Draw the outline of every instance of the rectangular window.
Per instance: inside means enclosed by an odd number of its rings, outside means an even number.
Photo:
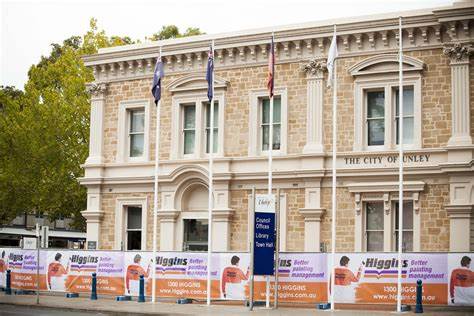
[[[142,225],[142,208],[134,206],[135,207],[129,206],[127,209],[127,232],[126,230],[127,238],[127,250],[141,250]]]
[[[262,99],[261,114],[261,124],[262,146],[262,150],[265,151],[269,150],[270,119],[270,99],[266,98]],[[274,97],[273,114],[273,137],[272,150],[279,150],[281,143],[281,97]]]
[[[366,251],[383,251],[384,233],[384,223],[383,202],[365,202],[366,218]]]
[[[219,110],[217,101],[215,101],[214,104],[214,116],[213,129],[214,133],[213,136],[213,153],[216,153],[218,150],[218,116]],[[210,104],[208,101],[206,104],[205,102],[206,112],[206,153],[210,153],[210,121],[211,123],[210,116],[211,112],[210,108]]]
[[[413,201],[407,201],[402,204],[404,205],[403,210],[403,225],[402,248],[403,252],[409,251],[407,252],[413,251]],[[398,251],[398,247],[399,217],[399,203],[395,201],[395,218],[394,222],[395,230],[395,241],[394,239],[395,247],[395,251]]]
[[[129,140],[130,144],[129,151],[129,157],[139,157],[143,156],[144,150],[144,132],[145,118],[145,114],[144,110],[130,110],[129,113]]]
[[[193,154],[195,147],[195,137],[196,115],[196,105],[187,105],[183,107],[184,114],[183,123],[183,135],[184,139],[183,142],[184,154]]]
[[[367,129],[367,142],[368,146],[384,145],[385,127],[385,95],[384,91],[369,91],[366,93],[367,107],[366,115]]]
[[[413,86],[407,87],[404,86],[403,91],[403,144],[413,144],[414,138],[414,90]],[[395,90],[395,120],[396,140],[396,144],[399,145],[399,91],[398,86]]]
[[[208,245],[208,219],[183,219],[184,233],[184,240],[183,251],[207,251]]]

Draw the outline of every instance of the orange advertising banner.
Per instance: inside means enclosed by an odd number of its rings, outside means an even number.
[[[36,250],[25,250],[14,248],[0,248],[0,287],[6,287],[6,271],[11,270],[11,285],[12,289],[36,290],[38,282],[41,291],[91,293],[92,273],[97,275],[97,294],[138,296],[140,275],[144,278],[146,296],[152,296],[152,269],[156,267],[156,297],[205,299],[207,295],[207,269],[211,267],[211,298],[215,299],[240,301],[249,299],[250,255],[246,253],[214,253],[210,265],[207,261],[207,253],[189,252],[158,252],[156,258],[149,252],[42,250],[38,259]],[[398,261],[396,253],[336,253],[336,265],[333,272],[327,253],[280,253],[278,265],[278,298],[280,302],[297,303],[311,303],[327,302],[329,295],[328,283],[334,272],[335,303],[394,304],[397,298]],[[474,305],[474,273],[469,266],[474,258],[473,253],[404,253],[401,262],[403,304],[415,304],[417,279],[423,281],[423,304],[434,305]],[[259,301],[266,300],[266,282],[264,276],[256,276],[254,282],[254,299]],[[270,294],[273,301],[275,285],[274,277],[270,276]],[[37,266],[39,266],[39,281],[37,277]]]

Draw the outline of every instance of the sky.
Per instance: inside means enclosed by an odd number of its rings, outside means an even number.
[[[0,0],[0,85],[10,85],[22,90],[27,78],[27,72],[31,65],[37,63],[42,55],[48,55],[51,50],[50,43],[60,43],[65,39],[74,35],[82,35],[88,30],[90,17],[95,17],[98,21],[98,27],[105,30],[108,35],[127,35],[134,39],[142,39],[160,30],[162,25],[175,24],[183,31],[188,27],[198,27],[208,34],[321,20],[443,6],[452,4],[453,0],[335,0],[328,1],[312,0],[176,0],[90,0],[76,1],[58,0],[54,1],[28,0]]]

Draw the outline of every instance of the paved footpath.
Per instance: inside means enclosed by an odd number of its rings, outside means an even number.
[[[93,312],[102,312],[114,314],[132,314],[177,315],[249,315],[262,316],[266,315],[277,316],[289,315],[293,316],[296,312],[298,316],[313,315],[325,315],[354,316],[369,315],[373,316],[384,315],[390,315],[397,314],[392,311],[337,310],[333,312],[306,308],[292,307],[283,307],[276,310],[258,307],[252,312],[242,305],[222,305],[218,304],[207,306],[202,303],[197,303],[182,305],[171,302],[158,302],[154,304],[150,302],[140,303],[135,301],[123,302],[117,302],[111,297],[99,297],[99,300],[93,301],[86,297],[72,298],[70,299],[63,296],[43,295],[40,298],[40,306],[58,309],[62,309]],[[14,295],[8,296],[1,292],[0,297],[0,316],[2,311],[1,304],[13,305],[36,306],[36,295]],[[451,315],[455,316],[474,315],[474,309],[465,309],[429,308],[425,307],[425,314],[432,315]],[[413,314],[413,312],[403,313],[404,315]]]

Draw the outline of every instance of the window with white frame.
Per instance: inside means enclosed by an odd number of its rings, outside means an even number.
[[[148,161],[149,157],[149,124],[150,116],[149,114],[150,100],[128,100],[120,102],[119,106],[118,117],[117,153],[116,160],[118,162],[141,162]]]
[[[213,153],[217,153],[218,152],[219,140],[218,136],[219,126],[219,105],[218,101],[215,101],[213,111],[214,109],[213,121],[214,119],[213,126]],[[207,155],[210,151],[210,127],[211,117],[210,119],[211,109],[210,102],[205,102],[206,122],[206,151]]]
[[[187,104],[183,106],[183,121],[182,125],[183,145],[183,154],[186,155],[193,154],[195,149],[196,131],[196,104]]]
[[[127,208],[126,221],[127,219],[126,226],[126,250],[142,250],[142,208],[137,206],[128,206]]]
[[[250,93],[249,116],[249,156],[255,156],[267,154],[270,147],[269,133],[270,127],[270,100],[266,89],[260,90],[252,90]],[[287,99],[287,92],[286,88],[276,88],[273,103],[273,136],[271,148],[273,149],[274,154],[279,155],[286,154],[287,150],[288,110]]]
[[[413,214],[413,201],[404,201],[403,206],[403,221],[402,223],[403,227],[402,246],[402,252],[408,252],[413,251],[413,229],[414,225]],[[393,241],[394,246],[393,247],[394,251],[398,251],[398,246],[399,224],[399,202],[393,202],[392,209],[394,214],[393,225],[394,236]]]
[[[370,57],[349,68],[349,72],[354,76],[354,151],[375,150],[395,150],[399,143],[399,92],[398,57],[395,53]],[[411,149],[420,149],[422,144],[421,133],[422,118],[421,113],[421,81],[424,65],[422,61],[409,56],[404,56],[403,93],[403,140],[404,148]]]
[[[383,202],[365,202],[365,221],[366,251],[371,252],[376,252],[383,251],[384,247],[384,207]]]
[[[261,148],[262,151],[269,151],[270,123],[270,98],[260,98],[260,113],[261,111],[260,120]],[[273,133],[272,150],[280,150],[281,144],[281,97],[274,97],[273,112]]]
[[[198,94],[196,95],[191,95],[175,96],[173,101],[177,107],[173,109],[172,116],[171,147],[171,159],[177,159],[184,158],[188,159],[205,158],[209,154],[210,140],[210,104],[205,94]],[[224,136],[222,132],[224,129],[223,122],[224,124],[224,95],[220,93],[215,96],[214,107],[214,149],[214,156],[223,156],[223,150]]]
[[[367,148],[395,148],[399,141],[399,86],[388,85],[382,88],[370,89],[364,90],[365,100],[365,144]],[[404,110],[403,117],[404,145],[412,145],[414,141],[414,90],[413,86],[404,86],[403,99],[403,106]]]
[[[128,135],[129,145],[129,157],[142,157],[144,153],[145,119],[145,113],[144,109],[135,109],[128,111],[129,125],[129,131]]]

